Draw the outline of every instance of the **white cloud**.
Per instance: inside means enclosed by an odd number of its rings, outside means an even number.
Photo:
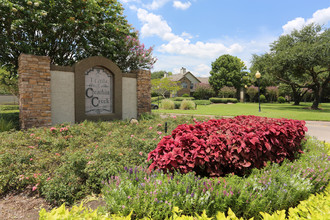
[[[170,1],[171,0],[153,0],[151,4],[146,4],[143,6],[150,10],[155,10],[160,8],[164,6],[164,5]]]
[[[173,1],[173,7],[177,9],[185,10],[189,8],[191,6],[191,2],[189,1],[184,3],[180,1]]]
[[[186,32],[182,32],[181,37],[188,38],[188,39],[192,39],[194,37],[192,35]]]
[[[141,8],[137,10],[137,14],[138,18],[143,24],[142,28],[141,29],[141,36],[144,37],[157,36],[164,40],[170,40],[174,38],[174,34],[172,34],[172,30],[165,20],[159,15],[156,15],[145,10],[146,9],[141,9]]]
[[[176,38],[172,40],[168,43],[160,46],[159,51],[164,53],[179,54],[192,56],[197,57],[203,57],[214,58],[218,56],[219,54],[223,54],[227,53],[232,54],[237,53],[243,50],[242,46],[236,43],[231,45],[228,47],[221,43],[213,43],[197,41],[196,43],[191,43],[190,39],[185,39],[181,37],[176,36]]]
[[[313,15],[313,17],[306,20],[304,18],[300,17],[295,18],[295,19],[290,21],[286,24],[282,26],[283,31],[283,35],[289,34],[294,30],[296,29],[297,30],[301,29],[303,26],[308,25],[312,23],[314,23],[322,25],[326,25],[330,20],[330,6],[329,8],[321,9],[316,11]]]

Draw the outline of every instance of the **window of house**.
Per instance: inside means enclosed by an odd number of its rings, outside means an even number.
[[[194,83],[191,82],[190,87],[190,89],[193,89],[194,87]]]
[[[182,82],[181,86],[182,84],[182,88],[187,88],[187,83],[186,82]]]

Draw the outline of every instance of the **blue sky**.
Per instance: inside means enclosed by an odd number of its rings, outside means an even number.
[[[208,76],[211,69],[211,63],[224,53],[239,57],[249,67],[252,54],[262,54],[269,51],[269,44],[275,41],[281,35],[290,33],[294,29],[299,29],[304,25],[314,22],[329,27],[330,23],[330,0],[231,0],[119,0],[125,9],[124,13],[129,23],[140,32],[140,41],[148,47],[153,45],[154,49],[153,54],[158,60],[152,71],[164,70],[178,73],[182,66],[197,76]]]

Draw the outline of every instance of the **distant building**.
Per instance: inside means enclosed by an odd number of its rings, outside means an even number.
[[[169,77],[166,73],[164,76],[164,77],[168,77],[171,81],[179,82],[178,83],[182,88],[183,89],[179,90],[175,96],[182,96],[183,94],[187,94],[191,96],[192,94],[195,90],[197,85],[201,83],[205,84],[209,84],[208,82],[208,78],[204,77],[195,77],[189,70],[188,72],[185,70],[187,69],[182,67],[179,74],[174,74],[170,76]]]

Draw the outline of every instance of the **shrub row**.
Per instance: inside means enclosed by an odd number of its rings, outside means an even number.
[[[177,101],[173,101],[169,99],[164,99],[163,101],[162,99],[161,105],[160,107],[164,109],[168,109],[169,110],[174,109],[191,110],[196,109],[196,103],[195,105],[194,101],[190,100]]]
[[[165,98],[162,96],[159,96],[155,97],[151,97],[151,102],[157,102],[158,100],[162,100]]]
[[[174,101],[178,101],[189,100],[193,100],[196,98],[192,97],[176,97],[172,98]]]
[[[0,111],[16,110],[19,110],[19,106],[17,105],[0,105]]]
[[[239,101],[235,98],[221,98],[213,97],[209,99],[212,103],[236,103]]]
[[[253,116],[236,116],[238,117],[227,119],[213,119],[206,122],[198,122],[194,125],[183,124],[174,129],[171,135],[166,136],[158,143],[157,148],[149,153],[148,160],[151,160],[150,170],[157,169],[174,171],[178,170],[183,173],[194,171],[199,175],[214,176],[219,176],[233,172],[239,175],[243,175],[252,168],[261,168],[265,166],[268,161],[272,162],[281,163],[286,158],[290,160],[294,159],[296,154],[301,152],[301,142],[304,137],[307,130],[303,121],[284,119],[276,119]]]

